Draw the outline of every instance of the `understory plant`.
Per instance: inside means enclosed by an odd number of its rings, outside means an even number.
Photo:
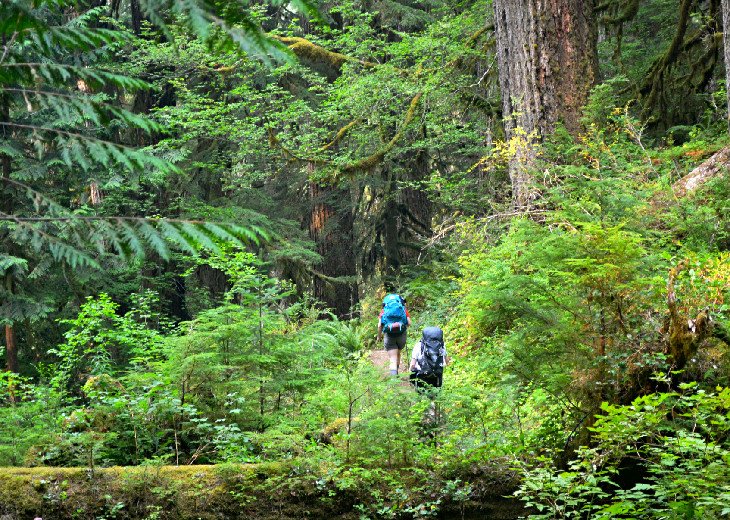
[[[727,437],[730,430],[730,388],[705,389],[698,383],[681,384],[679,391],[658,392],[638,398],[629,405],[618,406],[604,403],[603,412],[592,429],[595,445],[581,448],[565,470],[556,467],[550,458],[544,458],[539,466],[525,470],[523,484],[515,494],[533,511],[531,519],[577,518],[606,519],[654,518],[658,519],[717,518],[726,516],[730,511],[730,448]]]

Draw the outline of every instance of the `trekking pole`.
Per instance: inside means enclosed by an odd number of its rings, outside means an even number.
[[[405,371],[409,373],[410,373],[411,348],[410,350],[408,344],[406,341],[405,351],[406,355],[405,362]]]

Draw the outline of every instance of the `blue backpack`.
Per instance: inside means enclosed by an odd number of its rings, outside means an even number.
[[[384,332],[393,335],[399,335],[406,331],[408,325],[408,321],[404,301],[398,294],[388,294],[383,301],[383,312],[381,318],[382,327]]]

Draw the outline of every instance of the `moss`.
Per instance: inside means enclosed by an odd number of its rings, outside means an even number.
[[[125,520],[156,518],[161,520],[226,519],[260,520],[318,518],[356,519],[360,515],[355,506],[359,504],[374,508],[388,505],[392,482],[409,491],[409,503],[427,503],[446,488],[446,480],[454,475],[441,477],[429,474],[428,480],[433,487],[423,487],[424,470],[410,468],[383,470],[374,469],[355,474],[332,467],[322,467],[304,460],[270,462],[253,465],[112,467],[92,471],[82,468],[0,468],[0,517],[10,520],[40,517],[47,519],[73,518],[81,520],[104,517]],[[509,486],[494,488],[494,468],[483,474],[489,477],[481,487],[477,481],[485,477],[475,472],[468,475],[470,482],[485,495],[473,506],[482,511],[491,501],[503,499],[489,490],[498,489],[499,494],[509,494],[513,489]],[[444,507],[451,508],[448,495],[442,495]],[[343,479],[349,483],[342,486]]]
[[[348,174],[361,171],[367,171],[372,169],[380,163],[388,152],[394,147],[404,134],[405,130],[415,117],[416,110],[423,93],[419,91],[412,99],[410,103],[404,119],[398,131],[386,145],[371,155],[343,166],[340,171]]]
[[[242,465],[162,467],[113,467],[92,471],[82,468],[0,468],[0,514],[11,518],[62,518],[93,519],[113,513],[117,519],[149,518],[151,514],[160,519],[201,519],[244,518],[253,520],[275,518],[323,518],[340,516],[345,514],[337,501],[326,503],[322,501],[313,476],[308,472],[302,477],[292,477],[296,472],[289,462],[273,462],[254,465]]]
[[[330,51],[321,46],[300,37],[283,37],[274,35],[273,38],[287,45],[289,48],[297,57],[319,63],[325,63],[336,69],[340,69],[344,63],[349,62],[358,63],[363,66],[369,68],[378,66],[378,64],[354,58],[336,52]]]
[[[361,122],[362,122],[362,118],[357,118],[341,128],[340,128],[331,142],[321,147],[319,151],[325,151],[327,150],[336,144],[346,135],[348,131]]]

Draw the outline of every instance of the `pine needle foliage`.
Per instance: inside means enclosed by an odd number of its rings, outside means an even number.
[[[93,181],[87,177],[105,171],[150,172],[170,173],[178,170],[172,163],[124,143],[122,129],[133,129],[148,134],[165,132],[163,126],[124,107],[124,100],[139,90],[154,88],[148,82],[101,68],[98,62],[113,62],[116,51],[134,42],[134,35],[106,16],[105,6],[82,11],[73,0],[9,0],[0,4],[0,158],[4,167],[0,176],[0,191],[7,203],[0,205],[0,234],[18,244],[30,244],[35,250],[48,249],[55,260],[75,266],[99,266],[93,252],[113,251],[125,258],[144,255],[146,249],[167,260],[170,244],[192,254],[203,248],[215,250],[224,242],[242,245],[266,236],[259,227],[176,219],[129,217],[105,217],[67,209],[67,204],[56,202],[48,187],[54,179],[71,171],[83,186]],[[201,40],[217,51],[243,51],[268,61],[290,59],[291,55],[283,45],[265,35],[253,14],[242,4],[234,8],[205,0],[146,0],[139,4],[150,21],[167,33],[170,20],[186,23]],[[316,15],[313,4],[303,0],[287,4],[285,8]],[[32,187],[36,182],[45,182],[45,187]]]

